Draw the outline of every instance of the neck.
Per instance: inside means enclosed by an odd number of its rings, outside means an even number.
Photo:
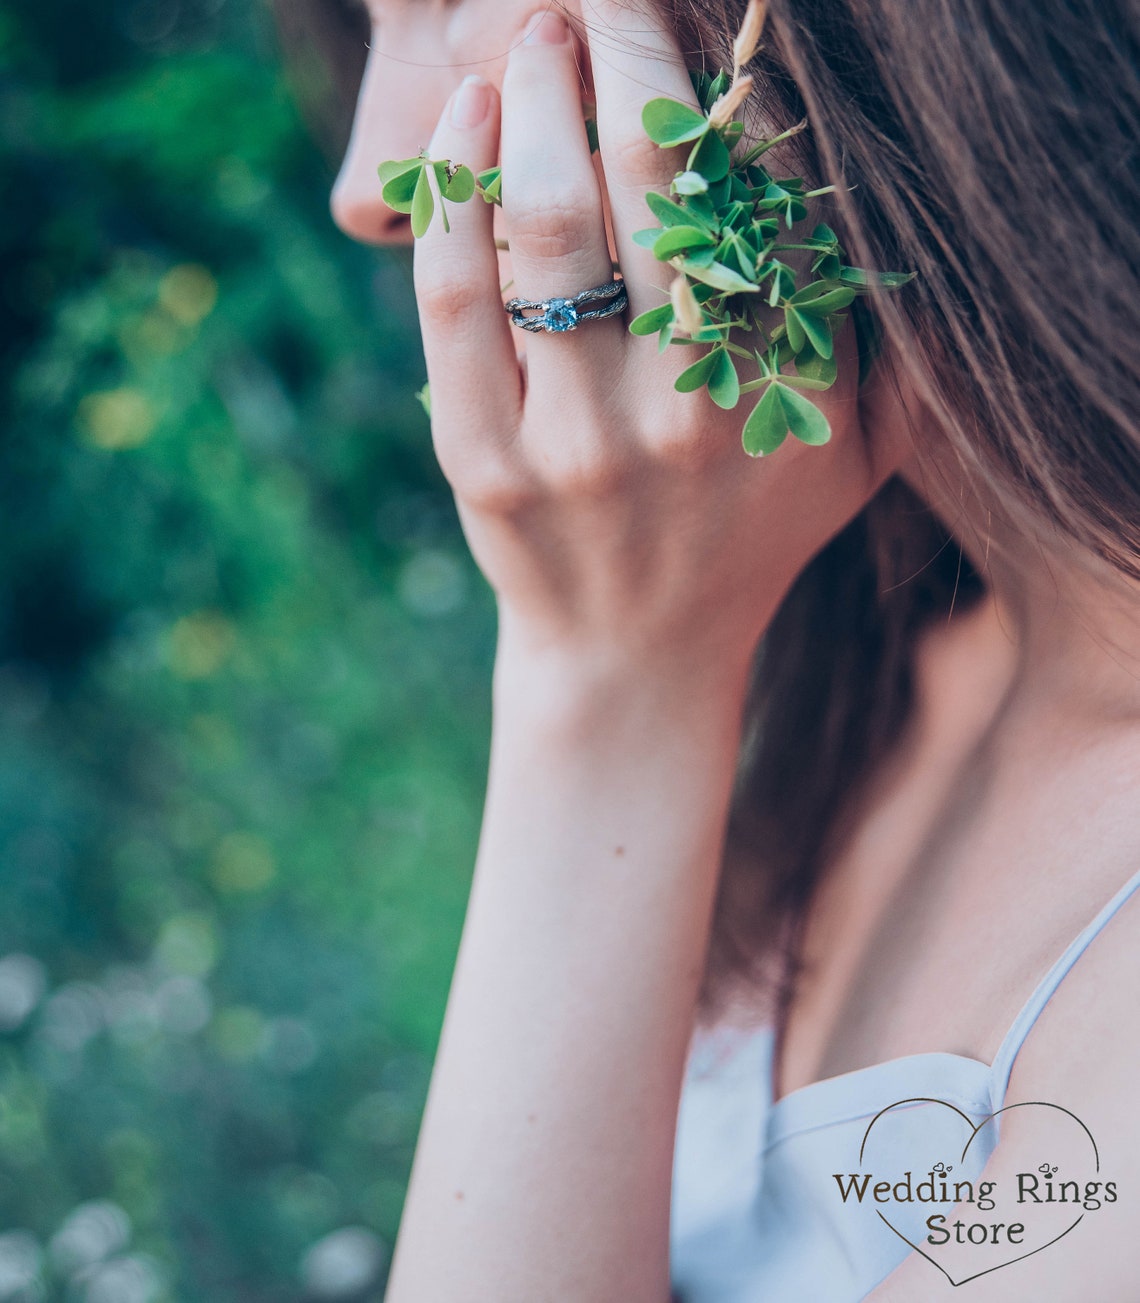
[[[1140,583],[1094,558],[1082,562],[1076,545],[1058,537],[1052,548],[1015,527],[998,510],[964,488],[965,476],[959,468],[955,480],[928,450],[943,441],[922,439],[923,455],[908,462],[899,472],[949,529],[987,586],[993,616],[1014,646],[1014,666],[1010,701],[1035,716],[1066,719],[1071,726],[1140,725]]]

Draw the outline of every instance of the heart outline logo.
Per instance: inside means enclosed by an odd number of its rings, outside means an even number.
[[[1100,1172],[1099,1151],[1095,1139],[1086,1124],[1068,1109],[1048,1101],[1027,1101],[1005,1106],[989,1114],[975,1125],[965,1112],[947,1101],[932,1097],[911,1097],[891,1103],[878,1111],[867,1125],[859,1151],[859,1163],[862,1168],[868,1137],[878,1120],[892,1110],[906,1104],[917,1103],[939,1104],[957,1114],[971,1130],[958,1162],[964,1162],[971,1145],[985,1126],[1004,1113],[1027,1107],[1042,1107],[1054,1109],[1066,1115],[1078,1124],[1087,1136],[1093,1151],[1095,1172]],[[1035,1249],[956,1281],[941,1263],[932,1257],[895,1227],[877,1208],[875,1213],[890,1230],[912,1249],[938,1269],[955,1288],[1032,1256],[1053,1245],[1070,1233],[1085,1218],[1083,1212],[1063,1231]]]

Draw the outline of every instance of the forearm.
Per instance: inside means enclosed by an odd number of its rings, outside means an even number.
[[[680,1084],[701,975],[738,741],[741,684],[713,690],[708,676],[640,672],[598,674],[588,686],[545,682],[557,676],[500,650],[488,795],[475,879],[394,1263],[388,1303],[645,1300],[660,1303],[668,1297],[668,1225],[671,1164]]]

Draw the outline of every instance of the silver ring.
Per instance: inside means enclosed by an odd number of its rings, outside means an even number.
[[[628,299],[624,280],[615,278],[606,284],[580,293],[572,298],[553,298],[542,301],[528,301],[514,297],[504,305],[513,325],[530,332],[563,333],[575,330],[582,323],[618,315],[628,306]],[[534,312],[539,315],[523,316],[524,312]]]

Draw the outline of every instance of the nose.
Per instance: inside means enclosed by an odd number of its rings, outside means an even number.
[[[334,222],[348,236],[363,243],[379,246],[410,245],[413,241],[409,217],[388,207],[382,199],[376,167],[348,167],[348,157],[330,195],[330,209]]]
[[[428,145],[446,99],[460,78],[453,68],[442,68],[432,74],[378,55],[374,49],[369,56],[358,100],[350,141],[330,198],[330,212],[338,227],[352,238],[373,245],[390,246],[412,243],[410,219],[383,202],[377,168],[382,161],[413,157]]]

